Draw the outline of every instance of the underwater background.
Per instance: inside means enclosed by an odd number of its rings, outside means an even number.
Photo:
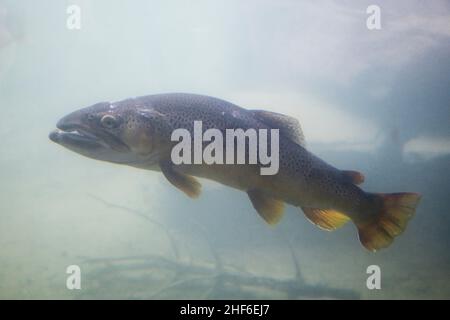
[[[449,1],[298,1],[290,0],[210,1],[112,1],[0,0],[0,140],[0,299],[160,299],[257,298],[272,299],[337,298],[360,299],[449,299],[450,295],[450,5]],[[58,119],[71,111],[101,101],[115,101],[129,97],[166,92],[191,92],[219,97],[244,107],[282,112],[300,119],[308,149],[337,168],[362,171],[365,175],[364,190],[376,192],[421,192],[422,200],[406,231],[388,248],[376,253],[367,252],[360,244],[352,223],[331,233],[320,230],[306,220],[299,208],[288,206],[283,220],[276,227],[268,227],[254,210],[246,194],[203,179],[203,194],[193,201],[171,186],[159,173],[90,160],[52,143],[47,137]],[[368,30],[366,8],[373,3],[381,8],[381,30]],[[81,269],[81,290],[66,289],[67,266],[78,265]],[[368,265],[381,267],[381,290],[369,290],[366,285]],[[80,7],[81,29],[67,27],[69,5]]]

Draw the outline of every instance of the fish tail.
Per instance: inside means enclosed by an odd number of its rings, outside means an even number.
[[[387,247],[393,242],[394,238],[402,233],[405,229],[408,222],[414,214],[421,197],[419,193],[395,193],[389,194],[373,193],[369,193],[367,205],[364,209],[369,211],[374,214],[364,216],[369,217],[360,221],[356,222],[358,228],[359,238],[364,247],[371,251],[375,251]]]

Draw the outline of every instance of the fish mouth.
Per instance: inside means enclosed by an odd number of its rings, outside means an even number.
[[[58,128],[49,133],[49,139],[56,143],[64,145],[71,145],[76,146],[83,147],[88,149],[98,147],[103,147],[104,145],[99,138],[92,134],[86,131],[79,129],[68,131],[62,130]]]
[[[68,124],[63,122],[64,118],[57,123],[56,129],[49,133],[49,139],[54,142],[64,146],[79,149],[91,150],[106,149],[111,149],[120,152],[126,152],[130,150],[128,146],[111,134],[105,131],[97,132],[79,124]]]

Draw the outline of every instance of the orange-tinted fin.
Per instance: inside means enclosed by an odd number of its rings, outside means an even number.
[[[323,209],[307,208],[301,207],[304,213],[308,220],[323,230],[332,231],[342,226],[351,219],[342,213],[339,212],[332,209]]]
[[[375,218],[368,222],[364,221],[357,223],[360,241],[364,247],[373,252],[382,248],[388,247],[393,241],[395,237],[401,234],[405,229],[409,220],[411,219],[415,212],[416,207],[420,201],[421,195],[416,193],[395,193],[391,194],[371,194],[374,204],[379,210]]]
[[[247,191],[249,197],[255,209],[258,213],[268,224],[273,225],[279,222],[283,215],[284,207],[284,203],[281,201],[270,197],[260,190],[256,189],[252,189]]]
[[[364,182],[365,178],[363,174],[357,171],[345,170],[343,171],[341,171],[345,179],[356,185],[362,184]]]
[[[181,173],[174,170],[172,164],[168,163],[161,163],[160,166],[162,172],[168,181],[174,186],[182,191],[187,195],[192,198],[196,198],[200,195],[201,191],[201,184],[194,177],[187,175]]]

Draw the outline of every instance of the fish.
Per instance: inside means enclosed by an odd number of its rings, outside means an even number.
[[[421,198],[419,193],[412,192],[390,193],[373,193],[362,190],[360,186],[364,181],[364,175],[358,171],[337,169],[307,150],[300,122],[295,118],[271,111],[247,109],[221,99],[204,95],[184,93],[164,93],[131,98],[115,102],[101,102],[75,111],[63,117],[57,122],[56,127],[49,135],[50,140],[74,152],[93,159],[161,172],[169,183],[194,199],[201,194],[201,185],[197,178],[212,180],[247,193],[250,201],[257,213],[270,225],[275,225],[281,220],[286,204],[300,208],[308,220],[323,230],[334,231],[350,221],[355,225],[360,242],[368,250],[373,252],[390,246],[396,237],[402,233],[413,216]],[[260,171],[263,163],[249,164],[190,163],[175,164],[172,160],[172,151],[179,141],[172,140],[172,133],[178,129],[185,129],[194,137],[194,125],[195,121],[201,121],[204,130],[215,129],[223,133],[230,129],[276,130],[278,137],[279,168],[276,174],[262,175]]]

